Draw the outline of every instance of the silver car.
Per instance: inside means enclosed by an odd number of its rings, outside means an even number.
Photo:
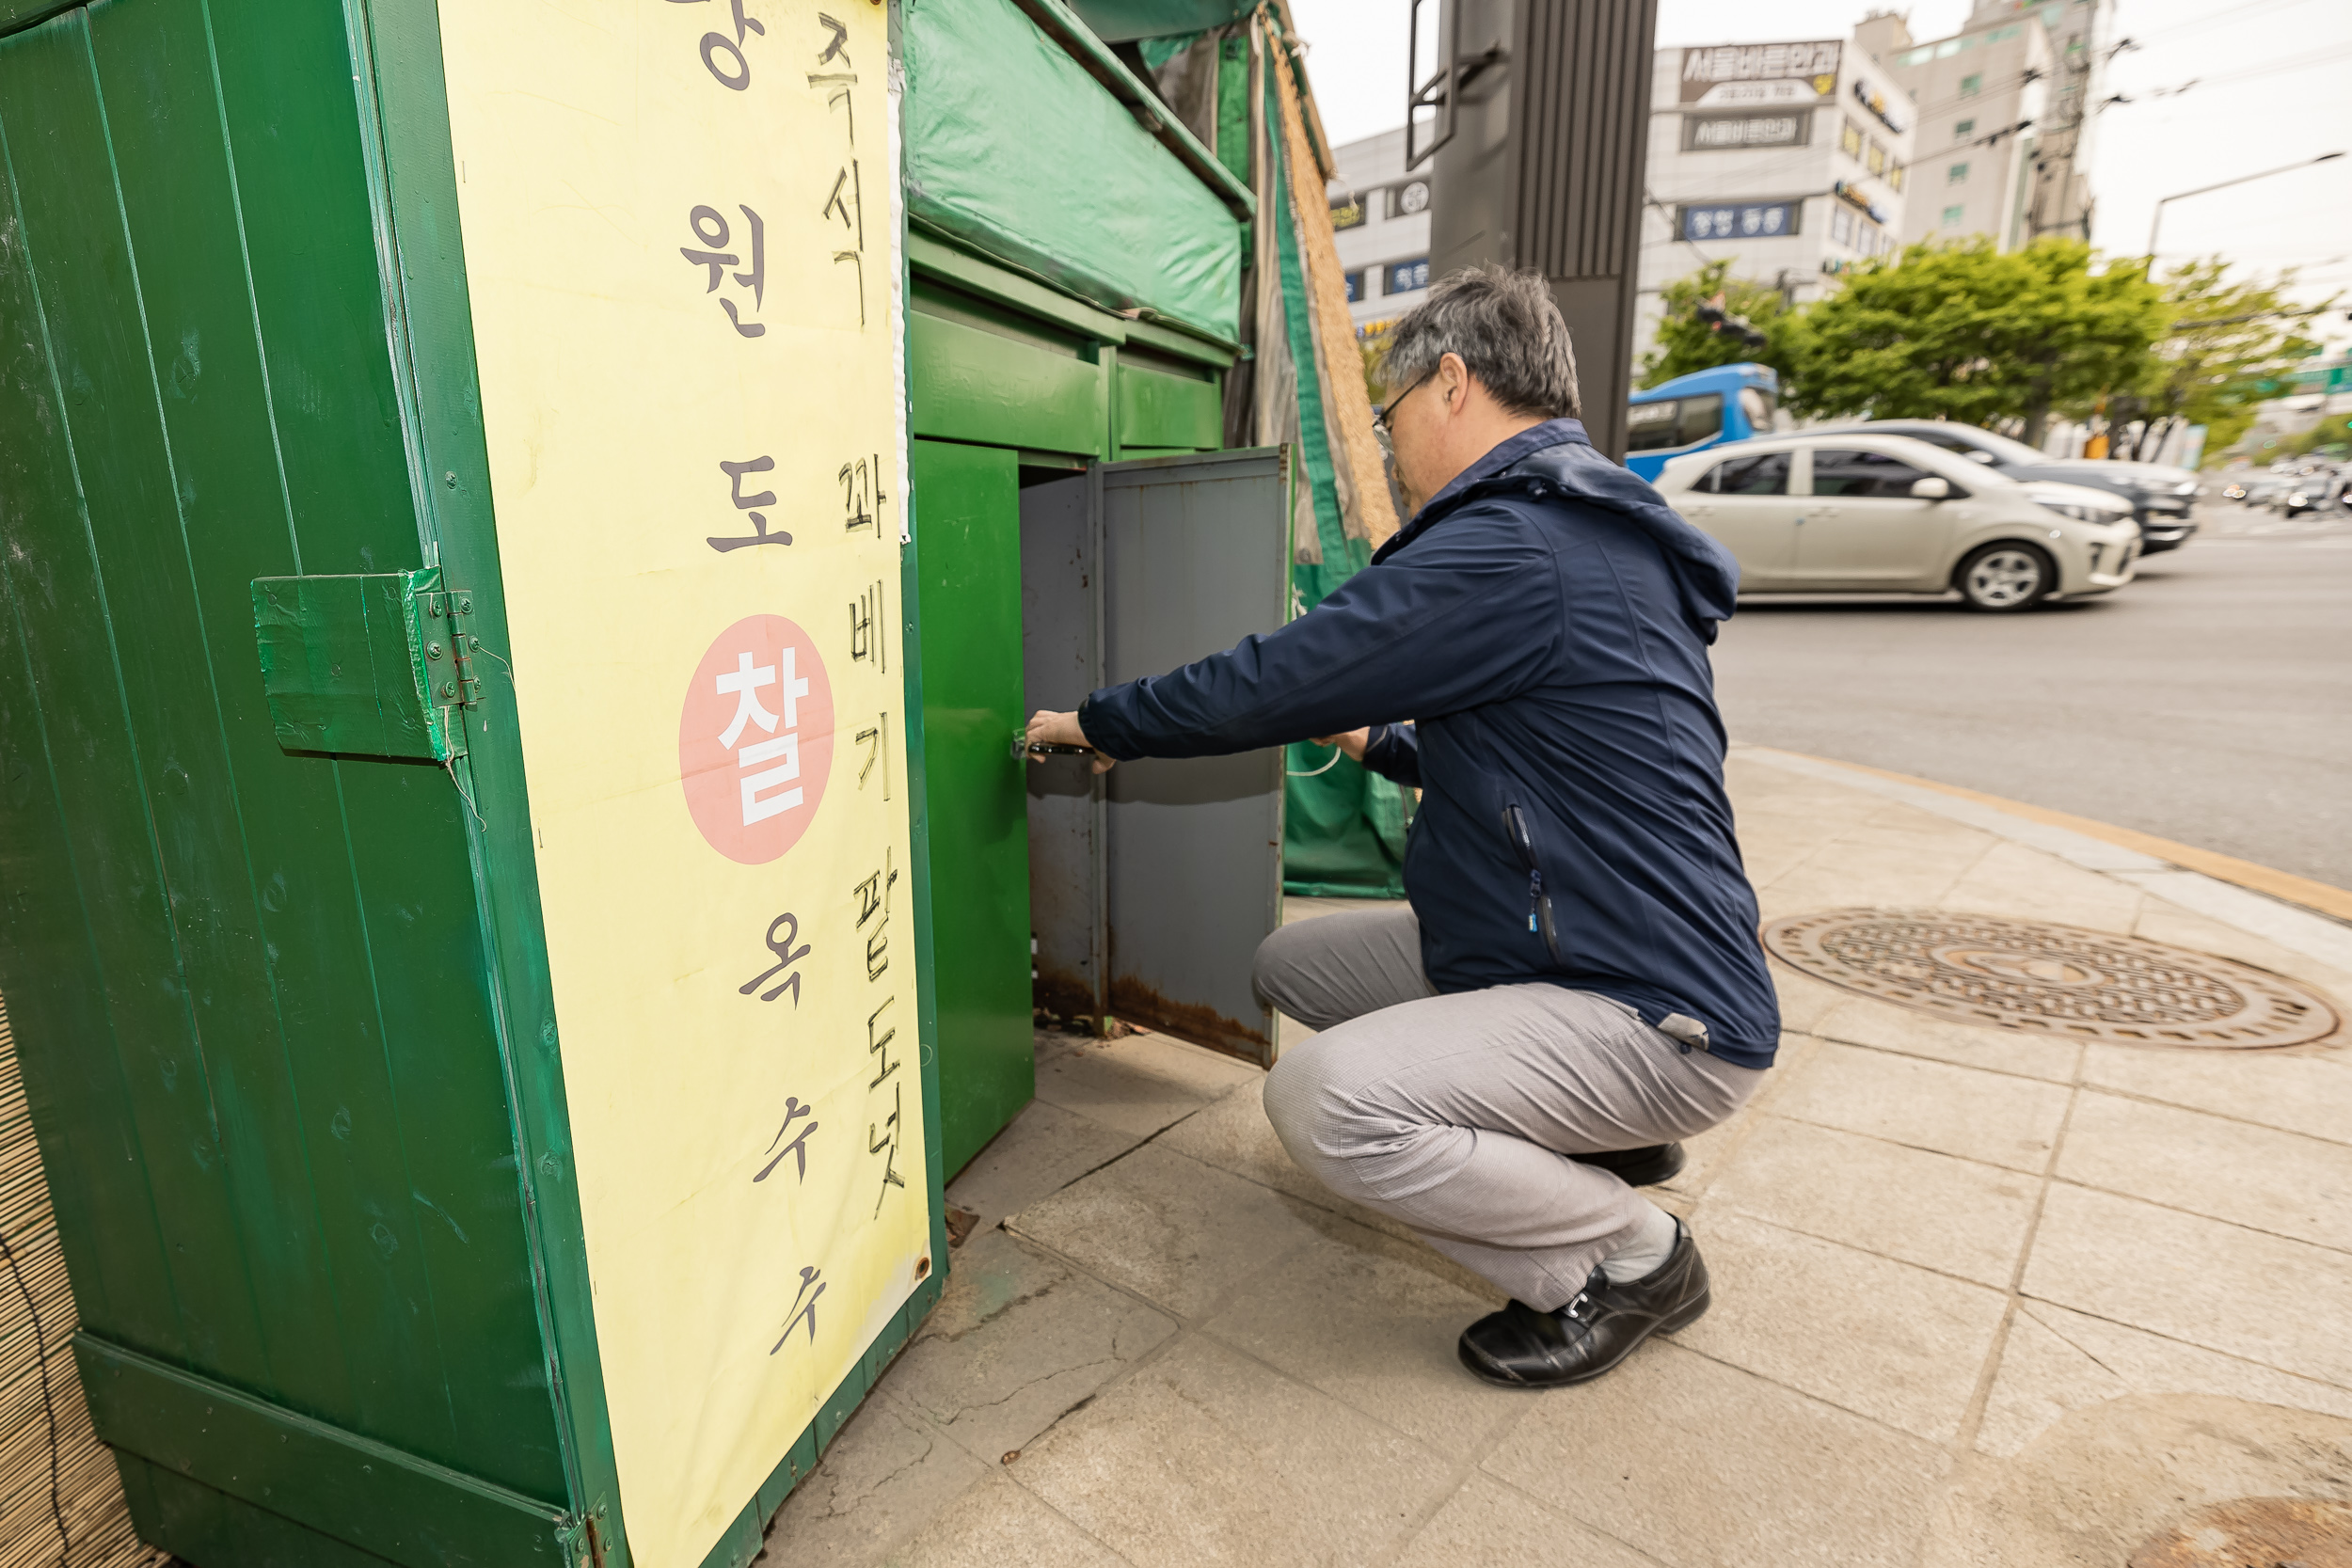
[[[1915,438],[1841,433],[1756,438],[1689,454],[1667,462],[1656,484],[1670,505],[1732,550],[1741,568],[1741,593],[1959,594],[1969,609],[2015,613],[2050,599],[2081,597],[2111,591],[2131,580],[2139,556],[2139,532],[2128,502],[2106,491],[2057,483],[2020,483]]]

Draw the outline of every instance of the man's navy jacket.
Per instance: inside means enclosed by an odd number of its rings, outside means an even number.
[[[1756,902],[1742,867],[1723,778],[1724,742],[1706,649],[1733,608],[1739,569],[1726,551],[1670,509],[1647,483],[1595,451],[1578,420],[1558,419],[1512,436],[1452,482],[1339,591],[1292,624],[1168,673],[1095,691],[1080,709],[1086,736],[1115,759],[1223,754],[1376,724],[1365,764],[1424,793],[1406,853],[1405,882],[1421,927],[1425,972],[1440,993],[1540,980],[1597,992],[1630,1006],[1654,1025],[1677,1013],[1704,1023],[1712,1053],[1743,1067],[1769,1067],[1778,1041],[1778,1007],[1758,941]]]

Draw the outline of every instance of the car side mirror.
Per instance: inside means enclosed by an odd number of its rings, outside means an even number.
[[[1993,465],[1997,461],[1993,453],[1979,450],[1971,449],[1963,454],[1968,460],[1989,466]]]
[[[1951,494],[1951,484],[1942,477],[1930,475],[1915,480],[1909,492],[1913,498],[1932,501],[1947,499]]]

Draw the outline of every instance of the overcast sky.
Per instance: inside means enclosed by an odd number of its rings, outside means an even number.
[[[2135,100],[2107,109],[2095,119],[2091,177],[2096,204],[2093,242],[2112,253],[2135,255],[2145,248],[2153,203],[2165,196],[2352,146],[2352,5],[2343,0],[2248,0],[2225,8],[2208,0],[2124,0],[2110,13],[2109,37],[2142,43],[2113,59],[2106,88]],[[2352,290],[2352,157],[2168,206],[2158,245],[2167,259],[2217,252],[2266,272],[2296,265],[2312,294]],[[1298,27],[1310,43],[1309,71],[1328,135],[1342,143],[1400,125],[1405,96],[1406,0],[1288,0]],[[1660,46],[1848,37],[1867,8],[1858,0],[1661,0]],[[1967,0],[1919,0],[1906,11],[1914,37],[1931,40],[1956,32],[1970,9]]]

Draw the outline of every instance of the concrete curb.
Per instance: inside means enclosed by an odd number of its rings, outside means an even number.
[[[2122,829],[2113,829],[2019,803],[1862,767],[1735,741],[1732,756],[1893,800],[2044,851],[2085,868],[2118,879],[2344,972],[2352,973],[2352,926],[2250,887],[2117,842],[2124,838],[2153,847],[2181,849],[2208,863],[2245,864]],[[2114,834],[2107,838],[2058,824],[2073,820]],[[2287,883],[2303,880],[2259,866],[2248,867]]]

